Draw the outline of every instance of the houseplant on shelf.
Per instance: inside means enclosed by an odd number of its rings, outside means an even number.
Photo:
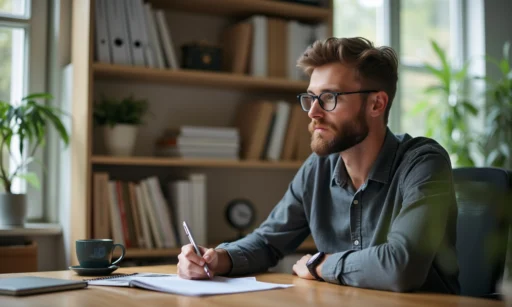
[[[412,115],[422,114],[426,114],[426,131],[425,136],[433,138],[441,144],[451,156],[453,164],[458,167],[475,165],[473,158],[470,153],[472,148],[469,146],[475,142],[470,131],[469,126],[470,117],[478,115],[478,110],[472,102],[465,96],[464,84],[467,78],[467,73],[469,62],[465,63],[462,68],[458,69],[447,58],[446,53],[435,41],[431,41],[431,45],[440,63],[439,68],[426,63],[424,65],[432,76],[437,79],[437,83],[426,88],[424,92],[426,96],[425,100],[418,103],[412,111]]]
[[[48,93],[39,93],[26,96],[17,104],[1,101],[0,102],[0,179],[4,191],[0,195],[0,226],[23,226],[25,220],[27,207],[25,194],[15,194],[12,188],[13,180],[19,178],[39,189],[39,181],[35,174],[27,171],[26,167],[33,162],[36,162],[35,156],[37,149],[44,145],[48,127],[53,126],[66,146],[69,142],[69,135],[59,117],[64,114],[61,110],[36,102],[40,100],[44,101],[52,98]],[[11,162],[6,165],[6,154]],[[10,164],[12,169],[8,168]]]
[[[136,139],[138,130],[138,126],[142,124],[142,119],[148,110],[148,104],[146,100],[140,99],[135,99],[132,95],[119,100],[103,97],[94,107],[94,120],[95,124],[103,128],[105,145],[108,153],[115,156],[129,156],[133,154]]]

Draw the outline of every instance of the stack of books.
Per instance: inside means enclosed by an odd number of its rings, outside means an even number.
[[[239,159],[240,138],[238,128],[226,127],[187,126],[182,126],[177,133],[171,130],[167,131],[165,136],[157,141],[156,156],[191,158],[233,159],[235,160]]]

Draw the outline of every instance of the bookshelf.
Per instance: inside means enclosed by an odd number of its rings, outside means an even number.
[[[304,90],[309,85],[304,81],[287,80],[283,78],[269,77],[254,77],[246,75],[240,75],[223,72],[215,72],[188,70],[165,70],[153,68],[137,67],[97,63],[93,63],[94,76],[100,79],[110,79],[115,78],[119,80],[126,80],[138,82],[173,84],[187,85],[228,88],[234,90],[265,91],[276,91],[293,93],[297,93]]]
[[[128,165],[151,166],[189,167],[220,168],[258,169],[279,170],[298,170],[302,163],[298,161],[279,161],[275,162],[252,160],[232,160],[210,159],[197,159],[175,158],[143,157],[122,157],[100,156],[93,156],[91,160],[93,164],[116,165]]]
[[[242,1],[236,0],[216,0],[213,6],[211,0],[196,0],[180,1],[154,0],[150,2],[157,8],[171,9],[184,11],[227,16],[246,16],[252,14],[259,14],[282,17],[293,19],[299,19],[304,21],[315,22],[324,21],[332,18],[332,13],[330,9],[326,8],[322,8],[289,2],[282,2],[278,0],[246,0]]]
[[[257,77],[247,74],[179,69],[175,70],[100,63],[95,58],[94,16],[95,0],[73,1],[72,50],[73,78],[73,112],[71,148],[71,193],[70,226],[69,246],[73,246],[76,239],[92,238],[93,175],[97,171],[112,172],[119,178],[125,176],[131,180],[153,175],[161,177],[172,174],[178,177],[192,170],[206,173],[213,192],[208,194],[208,222],[223,221],[218,225],[208,227],[208,242],[217,242],[234,237],[235,231],[226,226],[223,220],[223,206],[227,200],[240,195],[254,199],[259,213],[255,226],[264,219],[283,194],[290,181],[301,165],[301,161],[228,160],[156,157],[148,150],[165,122],[200,124],[221,126],[231,120],[235,106],[243,100],[269,99],[275,101],[279,99],[293,100],[297,94],[306,90],[308,85],[307,81],[288,79],[284,77]],[[221,27],[256,14],[309,23],[327,23],[328,35],[332,35],[332,0],[325,0],[327,7],[318,7],[277,0],[145,0],[157,9],[164,9],[170,17],[169,25],[177,46],[190,40],[217,37]],[[167,119],[155,119],[141,134],[140,152],[130,157],[119,157],[109,156],[97,148],[98,137],[93,124],[93,106],[100,93],[107,92],[118,93],[128,89],[149,100],[155,114],[167,112],[172,115]],[[143,258],[174,257],[180,252],[180,248],[127,248],[127,258]],[[299,249],[299,253],[312,251],[316,248],[311,240],[306,240]],[[214,97],[215,102],[222,101],[218,110],[207,102],[197,97]],[[77,264],[75,250],[70,248],[72,264]],[[177,104],[166,98],[170,96],[186,103]]]

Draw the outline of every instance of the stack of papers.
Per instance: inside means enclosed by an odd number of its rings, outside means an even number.
[[[255,277],[231,278],[217,276],[212,280],[193,280],[183,279],[174,274],[140,273],[128,276],[122,276],[109,279],[91,280],[87,281],[90,286],[114,286],[137,287],[155,291],[191,296],[202,296],[224,294],[230,294],[292,287],[294,285],[288,284],[281,284],[258,282]]]

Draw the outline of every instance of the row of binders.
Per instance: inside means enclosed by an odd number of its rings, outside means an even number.
[[[171,181],[167,183],[167,198],[164,194],[157,177],[149,177],[138,182],[113,180],[104,172],[93,172],[93,181],[92,232],[93,238],[113,238],[116,243],[120,243],[129,248],[143,248],[147,249],[160,248],[175,248],[188,243],[188,241],[181,222],[186,220],[197,244],[207,245],[206,175],[199,173],[190,174],[189,178],[180,180]]]
[[[97,61],[104,63],[141,66],[156,68],[167,68],[178,69],[179,65],[170,33],[166,16],[163,10],[154,10],[149,3],[143,3],[143,0],[95,0],[95,48]]]
[[[237,112],[235,126],[239,129],[242,142],[241,151],[241,158],[249,160],[263,160],[278,161],[282,160],[289,161],[296,160],[303,161],[312,153],[310,145],[311,138],[308,127],[310,120],[299,104],[292,104],[286,101],[276,101],[260,100],[240,104]]]
[[[225,69],[233,73],[242,74],[248,73],[249,75],[261,77],[279,77],[294,80],[304,80],[308,77],[296,66],[297,61],[304,52],[314,41],[328,38],[328,29],[326,23],[314,24],[302,23],[296,20],[289,20],[261,15],[255,15],[245,20],[229,26],[223,31],[224,61]]]
[[[194,126],[181,126],[178,130],[170,129],[157,141],[155,155],[160,156],[190,158],[236,159],[240,158],[239,157],[240,139],[238,129],[230,127],[216,127]]]

